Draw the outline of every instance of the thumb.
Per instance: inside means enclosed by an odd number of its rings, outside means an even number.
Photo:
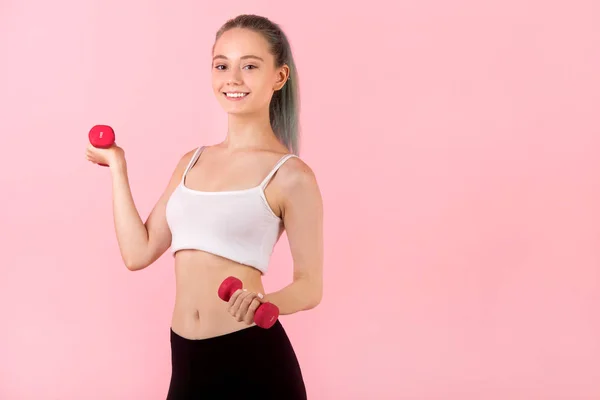
[[[260,303],[264,303],[268,301],[266,300],[264,295],[261,293],[257,293],[257,299],[258,299]]]

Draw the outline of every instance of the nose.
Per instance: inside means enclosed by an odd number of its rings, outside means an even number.
[[[241,77],[241,72],[240,70],[236,68],[231,68],[230,71],[227,81],[230,84],[240,84],[242,80]]]

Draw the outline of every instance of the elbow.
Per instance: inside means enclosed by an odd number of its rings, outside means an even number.
[[[129,262],[125,262],[125,267],[130,271],[136,271],[140,269],[138,265],[134,263]]]
[[[132,271],[136,271],[140,269],[142,269],[141,268],[134,264],[125,263],[127,270]]]
[[[137,271],[143,269],[147,267],[147,263],[142,262],[141,260],[129,259],[124,259],[123,261],[127,270],[132,271]]]
[[[311,309],[314,308],[315,308],[321,303],[322,299],[322,294],[319,295],[319,296],[315,298],[311,304]]]
[[[310,310],[315,308],[321,303],[323,295],[322,290],[323,289],[319,287],[319,289],[314,292],[312,296],[310,296],[309,301],[308,300],[305,310]]]
[[[317,307],[320,303],[320,299],[314,299],[307,303],[306,307],[303,309],[306,311],[311,310]]]

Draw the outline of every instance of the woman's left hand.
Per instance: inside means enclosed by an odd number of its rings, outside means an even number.
[[[233,293],[228,303],[228,312],[239,322],[244,322],[248,325],[254,324],[254,314],[257,309],[264,301],[264,297],[262,294],[249,291],[245,289],[239,289]]]

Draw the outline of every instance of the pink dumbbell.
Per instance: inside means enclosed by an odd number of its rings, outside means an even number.
[[[255,312],[254,321],[258,327],[268,329],[274,325],[279,315],[279,310],[277,306],[268,302],[260,305]],[[243,286],[242,282],[237,277],[230,276],[223,281],[218,290],[218,296],[224,301],[228,302],[235,291],[242,288]]]
[[[94,147],[99,148],[110,148],[114,144],[115,140],[115,135],[114,131],[110,126],[104,125],[95,125],[90,131],[88,136],[90,142]],[[105,164],[98,164],[104,166],[108,166]]]

